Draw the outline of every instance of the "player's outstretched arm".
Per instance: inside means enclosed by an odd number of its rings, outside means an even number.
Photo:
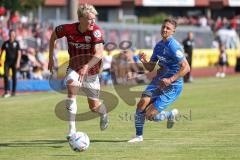
[[[0,67],[2,65],[1,62],[2,54],[5,49],[4,48],[5,43],[3,43],[1,48],[0,49]]]
[[[53,56],[54,47],[56,39],[58,39],[55,31],[53,31],[53,32],[50,39],[49,48],[49,58],[48,69],[51,73],[53,70],[54,63]]]
[[[0,48],[0,67],[1,65],[1,59],[3,50]]]

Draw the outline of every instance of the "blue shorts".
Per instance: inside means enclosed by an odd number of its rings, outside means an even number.
[[[160,112],[166,109],[169,105],[173,103],[181,93],[182,89],[182,85],[171,85],[161,90],[159,85],[154,85],[152,82],[151,84],[147,86],[147,87],[143,93],[142,96],[146,96],[151,97],[151,102],[158,111],[159,112]]]

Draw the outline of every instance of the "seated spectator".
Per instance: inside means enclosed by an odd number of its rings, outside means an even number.
[[[128,72],[128,63],[126,53],[126,51],[121,51],[123,52],[120,52],[116,58],[116,70],[115,74],[116,72],[117,83],[120,84],[126,84],[127,80],[127,76],[126,76]]]
[[[30,74],[31,70],[29,62],[29,59],[26,53],[27,52],[22,51],[22,54],[20,63],[20,67],[19,71],[20,73],[20,78],[25,79],[30,79]]]
[[[35,66],[34,68],[33,66],[33,71],[31,77],[31,79],[36,80],[43,80],[43,76],[42,71],[43,71],[41,67]]]

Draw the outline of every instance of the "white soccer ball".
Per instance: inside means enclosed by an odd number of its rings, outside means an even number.
[[[89,148],[90,142],[89,138],[87,134],[83,132],[77,132],[75,133],[71,136],[69,140],[69,144],[72,150],[77,152],[81,152],[87,150],[88,146]]]

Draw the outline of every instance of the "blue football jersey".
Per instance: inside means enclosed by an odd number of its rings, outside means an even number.
[[[185,57],[183,53],[183,49],[181,45],[177,42],[177,40],[172,37],[171,37],[166,41],[164,41],[162,40],[157,43],[155,47],[152,55],[150,59],[150,61],[155,62],[157,62],[158,65],[163,68],[163,70],[159,72],[157,76],[159,77],[159,79],[172,77],[175,73],[176,74],[180,69],[179,61],[180,63]],[[183,81],[183,79],[182,77],[172,83],[174,84],[172,85],[182,85]]]

